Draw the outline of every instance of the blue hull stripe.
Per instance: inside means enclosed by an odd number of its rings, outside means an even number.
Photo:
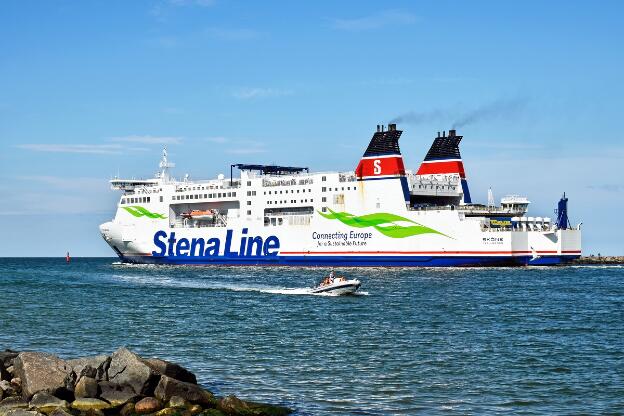
[[[306,266],[375,267],[384,266],[407,267],[437,267],[500,266],[543,265],[552,265],[570,261],[580,256],[576,255],[544,256],[531,261],[531,256],[260,256],[238,257],[196,257],[174,256],[160,257],[121,255],[121,259],[126,262],[133,263],[165,264],[178,265],[231,265],[250,266],[254,265],[271,266]]]

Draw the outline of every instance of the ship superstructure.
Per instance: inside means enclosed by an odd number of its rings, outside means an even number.
[[[505,196],[497,206],[491,197],[487,204],[473,204],[459,148],[462,137],[452,130],[438,134],[420,166],[415,172],[406,170],[398,141],[402,133],[393,123],[377,129],[355,170],[347,172],[310,172],[308,168],[287,166],[238,164],[230,164],[230,176],[221,175],[211,180],[176,180],[169,174],[172,167],[164,150],[159,171],[153,179],[141,180],[112,179],[111,187],[122,192],[114,220],[99,226],[103,237],[123,261],[138,263],[182,264],[400,266],[461,266],[557,264],[581,256],[581,226],[571,227],[567,217],[567,197],[560,200],[555,219],[527,216],[529,201],[522,196]]]

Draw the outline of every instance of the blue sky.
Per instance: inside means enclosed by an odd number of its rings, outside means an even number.
[[[417,169],[435,133],[459,123],[464,159],[473,198],[485,202],[489,185],[497,198],[513,192],[529,196],[533,215],[550,215],[562,191],[568,192],[572,222],[583,222],[585,253],[624,254],[619,208],[624,204],[624,142],[620,133],[624,110],[624,29],[620,21],[624,11],[623,2],[552,2],[448,1],[414,2],[240,2],[232,0],[34,1],[0,2],[0,187],[3,197],[0,220],[5,236],[0,242],[0,255],[63,255],[67,249],[77,256],[111,255],[96,226],[112,217],[118,195],[107,187],[111,175],[146,177],[154,173],[162,146],[167,144],[178,175],[204,178],[227,172],[231,163],[274,163],[308,166],[314,170],[347,170],[355,167],[376,125],[397,119],[404,133],[400,143],[408,168]]]

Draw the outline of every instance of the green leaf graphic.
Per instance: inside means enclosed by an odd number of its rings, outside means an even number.
[[[139,206],[132,206],[128,207],[123,207],[126,211],[137,218],[145,216],[149,218],[156,219],[166,219],[166,215],[165,217],[164,214],[153,213],[143,207]]]
[[[373,227],[378,231],[387,236],[393,238],[403,238],[417,235],[430,233],[442,235],[448,237],[448,236],[438,231],[415,222],[409,219],[394,214],[386,213],[377,213],[358,216],[345,212],[335,212],[328,208],[330,214],[319,212],[320,215],[327,219],[336,219],[344,224],[352,227],[361,228]],[[413,224],[408,226],[397,224],[399,221]]]

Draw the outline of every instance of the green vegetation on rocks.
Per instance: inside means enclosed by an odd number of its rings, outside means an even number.
[[[64,360],[51,354],[36,352],[18,352],[10,351],[0,352],[0,416],[135,416],[139,415],[160,416],[281,416],[293,413],[289,408],[246,401],[233,396],[218,399],[209,391],[198,385],[194,374],[180,365],[156,358],[145,359],[125,348],[120,348],[112,354]]]

